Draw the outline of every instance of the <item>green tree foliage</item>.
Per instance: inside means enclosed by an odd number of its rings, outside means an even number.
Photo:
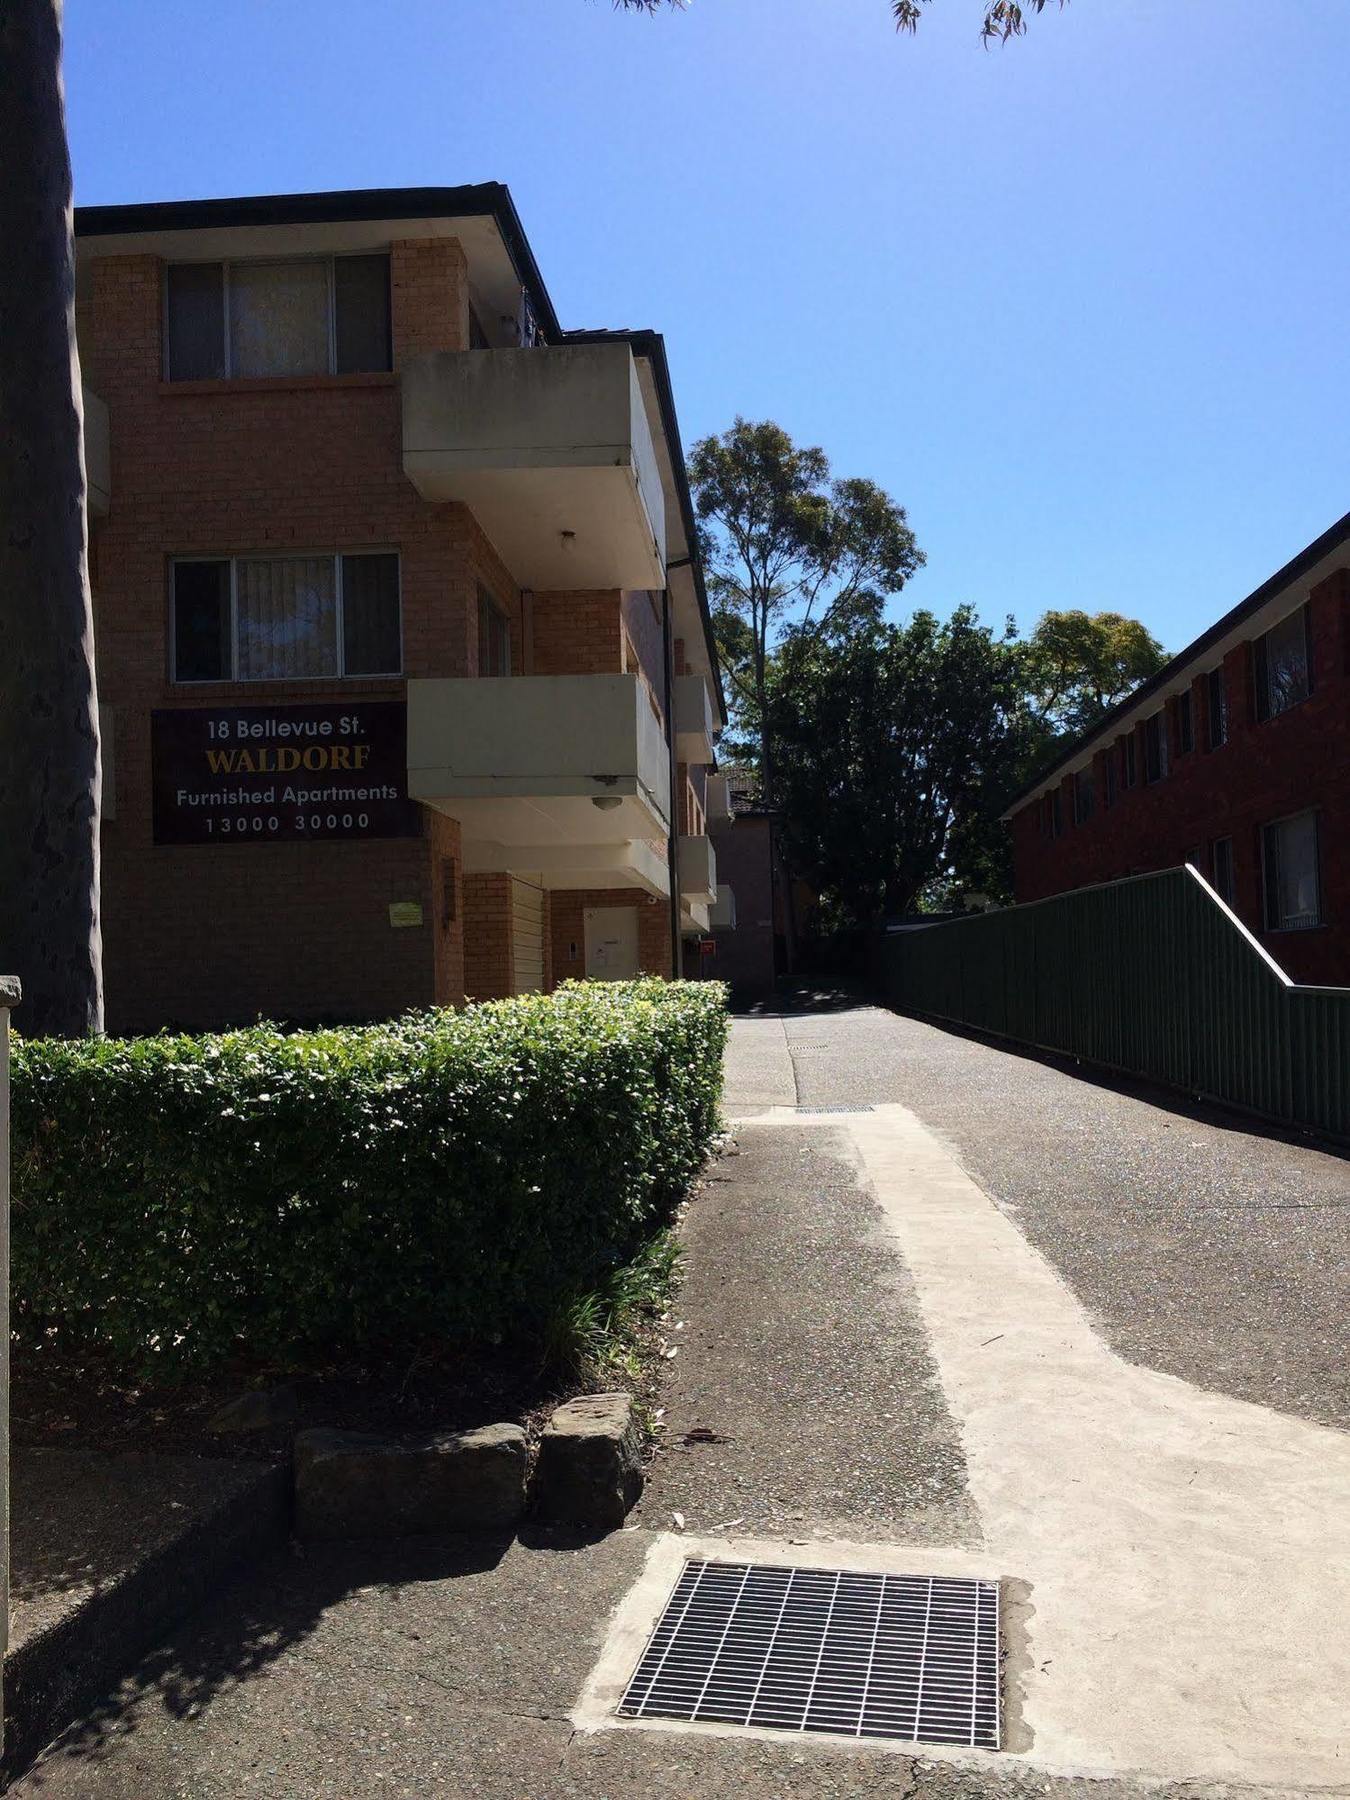
[[[784,647],[794,653],[791,679],[783,679],[781,656],[769,699],[779,753],[779,792],[794,869],[827,898],[837,915],[860,925],[906,911],[932,884],[950,873],[953,842],[981,807],[1015,747],[1022,702],[1016,646],[980,623],[972,608],[960,607],[945,622],[922,610],[903,625],[874,622],[837,639]]]
[[[1034,628],[1022,651],[1029,706],[1049,736],[1077,735],[1092,728],[1113,706],[1162,667],[1168,655],[1156,638],[1138,621],[1109,610],[1093,614],[1080,610],[1048,611]]]
[[[1043,12],[1050,0],[984,0],[981,37],[986,42],[1005,41],[1025,33],[1028,15]],[[931,0],[891,0],[891,11],[897,30],[914,33],[922,17],[922,9]],[[690,0],[615,0],[616,9],[654,13],[667,8],[683,9]],[[1067,0],[1058,0],[1061,8]]]
[[[688,461],[699,524],[716,631],[737,731],[751,745],[765,803],[775,803],[774,724],[767,707],[770,671],[780,686],[789,679],[795,659],[818,643],[837,640],[880,619],[885,598],[898,592],[924,560],[902,508],[871,480],[834,478],[823,449],[797,446],[781,427],[770,421],[753,423],[738,417],[729,430],[696,443]]]

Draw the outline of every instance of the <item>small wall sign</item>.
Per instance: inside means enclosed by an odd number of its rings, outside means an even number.
[[[151,715],[153,841],[158,845],[316,841],[417,836],[422,831],[418,806],[407,797],[406,707],[402,702],[350,701],[345,703],[234,707],[210,706],[156,710]]]

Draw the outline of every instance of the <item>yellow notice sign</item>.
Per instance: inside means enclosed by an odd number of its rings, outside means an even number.
[[[389,924],[394,928],[419,927],[423,924],[423,909],[420,903],[415,901],[401,901],[388,904]]]

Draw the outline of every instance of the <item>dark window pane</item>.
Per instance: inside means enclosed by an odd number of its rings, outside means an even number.
[[[1213,841],[1212,852],[1213,886],[1222,899],[1231,906],[1234,898],[1234,883],[1231,839],[1226,838]]]
[[[170,380],[217,379],[225,376],[223,270],[220,264],[172,264],[167,271],[167,313],[168,373]]]
[[[206,562],[180,562],[173,565],[173,603],[174,679],[178,681],[204,681],[230,678],[230,590],[228,561]]]
[[[346,556],[342,557],[344,661],[343,672],[348,675],[398,673],[401,667],[399,597],[399,562],[396,554]]]
[[[1177,728],[1179,752],[1184,753],[1191,751],[1194,743],[1192,697],[1189,690],[1178,697],[1177,708]]]
[[[335,258],[334,267],[336,372],[341,373],[387,370],[391,369],[389,259],[386,255]]]

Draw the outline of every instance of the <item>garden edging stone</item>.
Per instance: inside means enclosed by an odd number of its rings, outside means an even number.
[[[514,1530],[524,1511],[528,1453],[527,1435],[518,1425],[503,1423],[455,1434],[437,1434],[411,1441],[324,1428],[302,1431],[295,1440],[295,1522],[300,1538],[396,1537],[476,1530]]]

